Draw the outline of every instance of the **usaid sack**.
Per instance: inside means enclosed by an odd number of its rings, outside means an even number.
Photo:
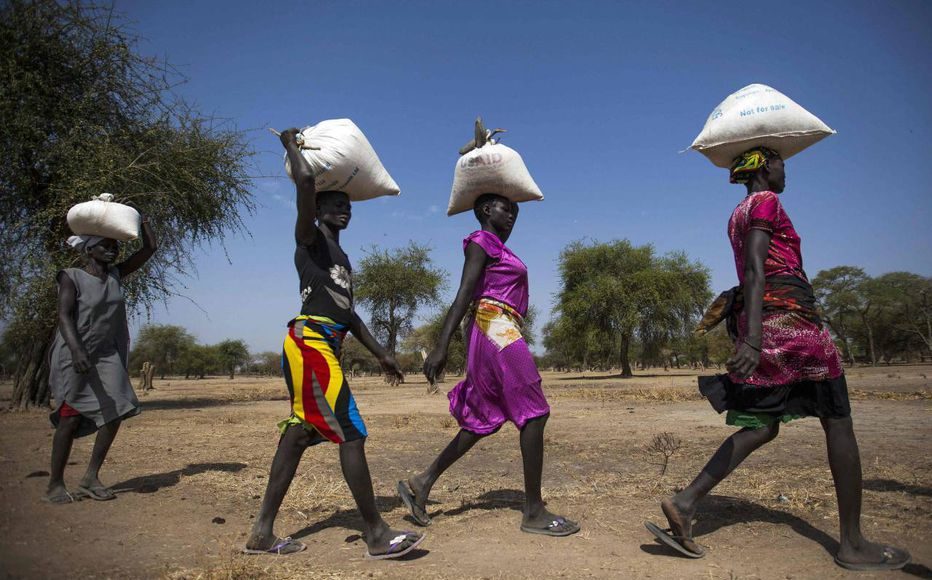
[[[712,111],[701,132],[690,147],[703,154],[718,167],[729,168],[735,158],[750,149],[759,146],[765,146],[779,153],[783,159],[789,158],[835,132],[819,119],[786,96],[771,87],[760,84],[751,84],[730,95]]]
[[[476,199],[486,193],[498,194],[514,202],[522,202],[543,199],[543,195],[528,171],[520,155],[512,149],[500,143],[491,141],[466,153],[457,161],[447,215],[450,216],[473,209]]]
[[[137,238],[140,226],[140,215],[134,208],[113,201],[113,195],[109,193],[104,193],[89,201],[75,205],[68,211],[67,218],[68,225],[75,235],[91,235],[125,241]]]
[[[298,136],[302,154],[309,163],[314,176],[316,191],[341,191],[347,193],[352,201],[360,201],[382,196],[399,194],[399,187],[385,169],[374,150],[360,129],[349,119],[324,120],[313,126],[306,127]],[[285,154],[285,171],[292,177],[290,162]]]

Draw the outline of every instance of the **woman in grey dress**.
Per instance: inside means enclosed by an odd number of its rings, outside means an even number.
[[[155,253],[157,241],[144,215],[141,221],[142,247],[122,263],[114,265],[120,243],[113,239],[94,236],[72,236],[67,242],[82,254],[85,261],[84,268],[68,268],[58,272],[58,328],[50,353],[50,390],[56,406],[50,418],[56,429],[53,441],[50,476],[46,499],[52,503],[68,503],[83,495],[99,501],[113,499],[115,494],[99,481],[99,471],[123,419],[139,414],[139,402],[132,388],[127,371],[129,336],[121,279],[141,267]],[[74,439],[96,432],[97,436],[87,470],[79,485],[77,494],[70,493],[64,485],[63,475]]]

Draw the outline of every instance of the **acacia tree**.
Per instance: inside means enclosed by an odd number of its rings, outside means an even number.
[[[708,270],[698,262],[690,262],[684,253],[676,252],[657,257],[651,245],[633,246],[627,239],[605,243],[573,242],[560,253],[561,290],[558,294],[557,313],[563,320],[551,329],[574,328],[580,331],[569,336],[594,336],[615,347],[615,357],[622,370],[622,377],[633,376],[630,364],[630,350],[636,337],[647,350],[653,349],[689,332],[711,296]]]
[[[381,368],[376,358],[364,347],[360,341],[351,335],[348,335],[341,346],[340,351],[340,357],[341,367],[345,370],[349,370],[354,376],[360,372],[375,374],[381,373]]]
[[[178,373],[183,373],[186,379],[193,377],[200,379],[223,368],[217,347],[209,345],[192,344],[184,349],[181,353],[174,367]]]
[[[841,343],[844,356],[850,363],[854,364],[854,356],[850,346],[853,332],[864,306],[860,287],[868,278],[863,269],[851,266],[840,266],[820,271],[812,281],[814,292],[823,318]]]
[[[359,304],[365,307],[370,314],[370,328],[384,343],[389,352],[394,356],[400,339],[413,329],[413,323],[418,309],[424,306],[437,305],[445,283],[446,273],[433,265],[429,248],[411,241],[406,247],[389,251],[371,248],[354,274],[354,295]]]
[[[229,378],[233,380],[236,368],[247,364],[250,360],[250,355],[246,343],[242,340],[235,340],[229,339],[218,343],[215,347],[220,364],[223,369],[229,373]]]
[[[436,346],[439,341],[446,313],[442,311],[433,315],[427,322],[416,328],[411,332],[405,341],[405,349],[418,354],[417,358],[423,360],[421,353],[428,353]],[[465,368],[466,358],[466,348],[461,324],[455,330],[449,346],[446,369],[455,372],[460,372]]]
[[[281,352],[269,351],[263,351],[252,356],[250,363],[251,369],[255,372],[262,375],[277,376],[282,376],[282,356]]]
[[[137,337],[135,347],[131,354],[133,370],[137,370],[143,362],[151,362],[162,380],[167,375],[183,372],[187,374],[190,370],[178,367],[181,360],[190,361],[194,355],[196,343],[195,339],[184,327],[173,325],[160,325],[150,324],[141,328]]]
[[[69,234],[65,220],[68,207],[103,192],[115,192],[118,201],[131,201],[149,216],[159,236],[159,252],[141,270],[123,283],[129,309],[147,309],[156,301],[172,295],[184,277],[193,271],[192,249],[205,243],[222,242],[227,234],[243,230],[241,211],[253,211],[248,170],[252,153],[240,131],[201,115],[171,92],[180,79],[168,65],[136,54],[135,38],[114,10],[71,0],[9,0],[0,4],[0,155],[0,253],[0,319],[8,320],[7,336],[17,348],[12,407],[48,402],[46,353],[54,333],[56,317],[55,272],[79,263],[64,241]],[[136,249],[138,242],[126,244],[124,256]]]

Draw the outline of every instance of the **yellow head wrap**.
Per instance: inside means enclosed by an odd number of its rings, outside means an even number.
[[[730,182],[743,184],[748,182],[751,178],[760,168],[765,166],[769,158],[779,157],[778,153],[766,147],[757,147],[746,152],[736,158],[732,163],[730,171]]]

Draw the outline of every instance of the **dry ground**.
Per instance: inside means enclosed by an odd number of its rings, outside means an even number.
[[[277,523],[277,532],[302,539],[310,549],[287,558],[237,556],[258,507],[277,439],[275,422],[288,414],[280,379],[163,380],[143,400],[144,414],[125,423],[101,477],[121,492],[115,501],[52,506],[40,501],[45,487],[52,432],[43,412],[1,413],[0,422],[0,576],[14,578],[79,577],[112,578],[543,578],[823,578],[856,577],[833,565],[838,516],[819,423],[815,420],[795,421],[716,490],[698,516],[697,537],[710,551],[705,560],[684,560],[656,543],[642,525],[644,520],[662,521],[658,500],[687,483],[730,430],[696,393],[694,374],[662,371],[625,380],[602,374],[544,374],[545,386],[554,411],[547,430],[545,496],[552,509],[581,521],[582,533],[558,540],[519,532],[522,474],[516,431],[510,426],[482,442],[438,482],[430,509],[435,519],[423,548],[404,561],[367,562],[351,497],[342,480],[335,447],[322,445],[308,451]],[[864,466],[864,526],[871,537],[909,548],[915,563],[899,575],[928,576],[932,560],[932,399],[932,366],[849,370],[848,378]],[[412,527],[394,493],[395,481],[426,466],[456,431],[443,395],[426,395],[424,382],[390,388],[373,379],[357,379],[352,385],[370,433],[367,449],[380,507],[391,524]],[[654,435],[669,431],[683,442],[662,478],[657,456],[645,450]],[[66,478],[73,485],[81,475],[93,440],[78,440]],[[2,385],[0,395],[9,397],[9,385]]]

